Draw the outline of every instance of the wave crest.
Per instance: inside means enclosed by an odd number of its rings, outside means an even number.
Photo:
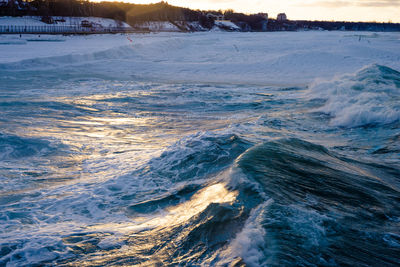
[[[356,265],[363,264],[380,266],[392,264],[398,260],[398,248],[383,240],[386,236],[398,230],[399,222],[395,218],[399,218],[400,214],[396,209],[400,199],[400,190],[381,177],[398,177],[400,171],[387,166],[363,163],[343,157],[320,146],[298,139],[291,138],[268,142],[254,147],[245,152],[237,161],[237,165],[249,179],[260,184],[267,196],[271,197],[274,202],[265,208],[261,224],[266,231],[263,263],[287,266],[298,265]],[[375,259],[365,258],[365,252],[374,253],[381,256]]]
[[[348,127],[346,128],[373,125],[384,125],[394,123],[400,121],[400,72],[385,66],[377,65],[373,65],[367,67],[352,75],[348,75],[328,81],[319,81],[310,86],[309,97],[312,99],[326,99],[326,103],[315,111],[324,113],[331,116],[331,123],[333,126]]]
[[[159,176],[166,177],[175,181],[181,181],[205,175],[209,173],[221,170],[231,163],[250,146],[250,143],[234,134],[216,134],[209,132],[202,132],[183,138],[169,148],[169,149],[162,153],[160,157],[152,159],[149,163],[149,170]]]

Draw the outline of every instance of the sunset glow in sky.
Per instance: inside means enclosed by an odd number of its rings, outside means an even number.
[[[169,0],[168,3],[173,5],[204,10],[212,9],[216,10],[220,9],[224,10],[229,9],[233,9],[238,12],[249,13],[267,12],[271,18],[275,18],[278,13],[285,12],[289,19],[324,20],[349,21],[359,21],[400,22],[400,0],[341,0],[337,1],[329,0],[282,0],[278,1],[274,0],[205,0]],[[154,3],[162,0],[123,0],[127,2],[138,3]]]

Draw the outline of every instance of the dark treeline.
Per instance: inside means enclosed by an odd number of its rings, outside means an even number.
[[[248,15],[241,13],[236,13],[232,10],[228,10],[224,12],[224,15],[227,20],[230,20],[238,25],[244,30],[246,30],[261,31],[263,27],[263,23],[267,21],[268,19],[264,16],[260,14],[256,14]]]
[[[285,21],[269,20],[268,25],[268,31],[288,31],[311,30],[326,30],[331,31],[335,30],[352,31],[381,31],[385,32],[394,31],[400,31],[400,23],[388,23],[366,22],[339,22],[317,21]]]
[[[241,13],[237,13],[232,10],[223,11],[207,11],[193,10],[186,8],[172,6],[165,2],[145,5],[120,2],[102,2],[96,3],[85,0],[0,0],[0,16],[41,16],[43,21],[49,23],[53,23],[52,16],[63,17],[90,17],[88,16],[108,18],[126,22],[133,26],[138,23],[149,21],[169,21],[173,22],[180,21],[187,22],[198,21],[203,27],[211,29],[214,25],[214,18],[206,14],[224,15],[224,18],[233,22],[239,26],[244,31],[286,31],[309,30],[330,30],[375,31],[400,31],[400,24],[384,23],[338,22],[314,21],[279,21],[272,19],[267,19],[266,14],[257,14],[249,15]]]

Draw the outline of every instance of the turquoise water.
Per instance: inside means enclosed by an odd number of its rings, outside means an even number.
[[[0,265],[14,266],[41,265],[111,266],[116,265],[159,265],[308,266],[398,266],[400,260],[400,73],[385,66],[372,65],[334,81],[322,82],[306,87],[257,86],[241,84],[185,84],[142,82],[78,74],[61,76],[38,70],[15,70],[2,65],[0,98]]]

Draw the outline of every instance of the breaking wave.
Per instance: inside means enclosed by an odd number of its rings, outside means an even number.
[[[321,107],[315,110],[329,115],[332,117],[330,121],[333,126],[350,127],[355,127],[373,125],[382,125],[394,123],[400,121],[400,72],[385,66],[377,65],[373,65],[365,68],[353,75],[347,75],[330,81],[316,82],[310,87],[309,97],[313,99],[318,98],[326,100],[325,104]]]
[[[99,258],[96,264],[78,261],[90,265],[142,264],[161,265],[211,265],[215,266],[231,264],[254,266],[271,266],[313,265],[338,266],[349,264],[370,264],[378,266],[394,265],[398,262],[400,214],[397,208],[400,198],[400,189],[386,181],[400,176],[400,170],[382,165],[363,163],[339,155],[319,145],[293,138],[266,142],[229,158],[236,158],[226,169],[216,173],[204,184],[188,183],[178,191],[130,206],[128,210],[133,219],[141,215],[148,218],[141,229],[131,233],[124,243],[133,249],[122,253],[117,250]],[[186,169],[191,153],[183,152],[180,164],[165,165],[169,169]],[[208,152],[203,151],[189,165],[202,166],[204,157]],[[167,162],[176,162],[177,154],[167,153],[159,158]],[[198,173],[190,176],[200,179],[204,176]],[[163,174],[175,179],[175,174]],[[232,138],[222,137],[223,143]],[[194,140],[185,143],[191,147]],[[380,255],[373,258],[364,255]]]
[[[378,266],[395,265],[398,261],[399,212],[397,208],[400,198],[400,189],[382,178],[382,173],[394,179],[399,179],[400,171],[383,166],[371,165],[344,158],[320,146],[297,139],[283,139],[278,141],[268,142],[251,148],[238,159],[238,167],[252,180],[260,184],[265,194],[274,201],[264,209],[261,223],[265,232],[263,246],[258,247],[265,257],[257,264],[278,266],[307,265],[339,266],[348,264],[353,265],[364,264]],[[373,258],[364,255],[378,255]],[[388,237],[392,242],[387,242]]]
[[[159,156],[152,159],[142,168],[132,173],[97,185],[92,189],[75,196],[57,200],[65,215],[47,219],[46,226],[38,236],[31,232],[26,242],[17,238],[2,245],[0,263],[5,264],[79,265],[92,266],[119,265],[224,265],[231,264],[252,266],[315,265],[334,266],[348,264],[372,264],[377,266],[396,265],[400,249],[400,213],[397,208],[400,200],[400,189],[392,181],[400,178],[400,170],[386,165],[363,163],[337,154],[320,145],[293,138],[265,142],[256,146],[235,134],[201,132],[184,138],[172,145]],[[17,220],[23,226],[27,217],[40,224],[42,205],[47,206],[47,201],[41,202],[30,196],[36,208],[28,215],[22,212],[14,213],[5,210],[7,224]],[[67,227],[69,217],[87,222],[87,226],[82,228],[72,228],[60,237],[50,224],[56,223]],[[114,216],[120,216],[120,224],[108,224],[107,215],[108,210],[114,210]],[[38,150],[49,145],[38,142]],[[380,257],[365,257],[372,254]]]

